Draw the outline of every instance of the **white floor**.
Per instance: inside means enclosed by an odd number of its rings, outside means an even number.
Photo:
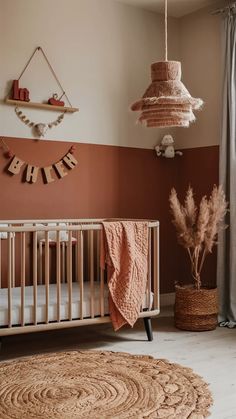
[[[150,354],[157,358],[165,358],[171,361],[190,367],[207,381],[210,385],[214,400],[214,405],[211,410],[211,419],[236,419],[236,329],[218,328],[214,331],[197,333],[180,331],[174,327],[172,313],[162,310],[162,315],[153,321],[154,338],[153,342],[147,342],[142,320],[138,322],[134,329],[124,329],[118,333],[113,332],[110,324],[63,330],[4,338],[0,359],[8,359],[35,353],[49,352],[61,350],[88,349],[98,349],[129,352],[136,354]]]

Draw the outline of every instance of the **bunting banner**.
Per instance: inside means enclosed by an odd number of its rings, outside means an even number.
[[[71,146],[69,150],[61,159],[54,163],[48,166],[44,167],[38,167],[26,162],[17,156],[13,154],[5,142],[1,139],[2,142],[7,151],[4,153],[5,157],[11,159],[10,165],[6,168],[10,175],[23,175],[22,180],[28,183],[35,184],[39,178],[39,173],[41,172],[44,182],[44,183],[48,184],[53,182],[58,179],[62,179],[64,177],[72,170],[77,166],[78,162],[74,156],[75,146]]]

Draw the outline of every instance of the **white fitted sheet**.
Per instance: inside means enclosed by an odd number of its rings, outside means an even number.
[[[12,320],[12,325],[19,325],[21,322],[21,287],[12,288],[12,308],[11,312]],[[44,323],[46,316],[46,290],[45,285],[37,285],[37,323]],[[25,324],[32,324],[34,320],[33,287],[34,286],[25,286],[25,311],[24,309]],[[49,322],[57,321],[57,284],[50,284],[49,289]],[[0,326],[6,326],[8,323],[8,289],[0,289]],[[73,282],[72,287],[72,319],[80,319],[80,289],[79,284]],[[60,320],[68,320],[68,310],[69,306],[68,301],[68,284],[61,284],[61,292],[60,315]],[[90,286],[89,282],[84,282],[83,287],[83,317],[86,318],[91,316],[91,299]],[[100,316],[100,282],[94,282],[94,316]],[[109,314],[108,305],[108,289],[106,285],[104,288],[104,313]],[[149,308],[146,296],[143,303],[143,308]],[[151,296],[150,307],[152,306],[153,296]]]

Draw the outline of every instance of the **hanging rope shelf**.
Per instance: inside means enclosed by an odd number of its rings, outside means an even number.
[[[8,105],[18,106],[31,108],[35,108],[44,110],[61,111],[59,112],[63,111],[67,113],[73,113],[79,111],[79,109],[78,108],[52,105],[44,103],[28,102],[18,100],[10,99],[6,98],[5,101]]]
[[[203,104],[202,98],[193,98],[190,94],[187,89],[181,81],[181,63],[177,61],[168,61],[168,55],[167,40],[168,36],[167,29],[167,0],[165,0],[165,61],[157,62],[151,65],[151,74],[152,82],[141,99],[135,102],[131,107],[131,111],[140,111],[141,113],[137,121],[148,127],[157,127],[161,128],[170,127],[188,127],[191,122],[195,121],[195,116],[192,111],[200,109]]]
[[[59,80],[48,59],[43,49],[39,45],[34,51],[17,80],[14,80],[13,85],[5,100],[8,105],[40,109],[45,110],[57,111],[67,113],[73,113],[79,111],[79,109],[72,106],[70,101]],[[37,52],[41,52],[46,62],[62,93],[59,99],[57,99],[57,94],[53,95],[53,97],[49,99],[48,103],[41,103],[31,102],[29,99],[29,91],[25,88],[19,88],[19,82],[32,60]],[[60,100],[65,97],[69,105],[70,106],[64,106],[64,102]],[[16,89],[16,95],[14,95],[14,89]]]

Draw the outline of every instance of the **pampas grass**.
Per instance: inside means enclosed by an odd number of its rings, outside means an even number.
[[[227,204],[224,192],[221,186],[214,186],[209,199],[205,196],[200,201],[199,208],[196,204],[194,198],[193,191],[191,187],[187,190],[184,205],[181,205],[175,189],[172,189],[169,199],[171,212],[173,217],[173,224],[176,226],[178,242],[187,250],[191,263],[192,275],[194,279],[194,287],[199,290],[201,287],[201,273],[205,259],[208,253],[212,253],[212,249],[215,244],[217,244],[217,236],[220,229],[225,227],[223,222],[227,209]]]

